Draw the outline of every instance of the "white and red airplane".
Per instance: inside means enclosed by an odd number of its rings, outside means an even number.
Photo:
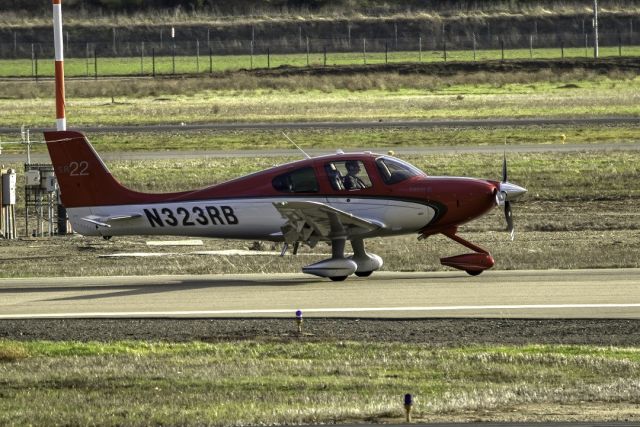
[[[44,134],[61,192],[61,199],[75,231],[87,236],[170,235],[259,240],[284,242],[283,254],[291,244],[295,253],[300,243],[313,247],[320,241],[331,242],[332,257],[305,267],[303,272],[340,281],[352,274],[363,277],[379,269],[384,263],[379,256],[365,251],[364,239],[417,233],[419,238],[442,234],[470,249],[471,253],[441,259],[441,263],[476,275],[495,264],[488,251],[460,237],[457,232],[459,226],[483,215],[497,205],[504,206],[509,231],[513,234],[510,202],[526,193],[526,189],[507,182],[507,164],[503,159],[503,182],[461,177],[434,177],[395,157],[367,152],[334,154],[296,161],[205,188],[175,193],[156,194],[137,192],[123,186],[114,178],[84,135],[73,131],[51,131]],[[345,242],[351,242],[353,255],[345,256]]]

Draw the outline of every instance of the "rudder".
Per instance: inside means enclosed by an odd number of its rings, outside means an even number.
[[[60,188],[62,204],[68,208],[127,204],[145,202],[150,195],[128,189],[119,183],[112,175],[83,133],[72,131],[49,131],[44,133],[45,138],[58,183]]]

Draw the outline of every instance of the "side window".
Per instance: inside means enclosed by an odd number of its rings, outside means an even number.
[[[372,186],[371,181],[362,162],[355,160],[348,160],[344,161],[338,161],[325,164],[325,170],[330,183],[334,190],[359,190],[369,188]]]
[[[291,193],[295,193],[318,192],[318,185],[314,170],[310,167],[298,169],[287,173],[276,176],[272,181],[272,185],[277,191]]]

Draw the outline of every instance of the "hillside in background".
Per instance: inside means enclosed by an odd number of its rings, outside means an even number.
[[[140,0],[63,0],[63,7],[67,16],[80,18],[102,16],[111,17],[118,16],[145,15],[146,19],[152,19],[156,15],[161,23],[164,16],[171,15],[185,19],[199,19],[198,16],[239,16],[306,15],[310,14],[354,16],[358,15],[375,16],[397,14],[425,13],[446,16],[465,14],[514,14],[535,15],[587,13],[592,10],[593,0],[492,0],[488,1],[476,0],[410,0],[396,1],[374,0],[235,0],[231,2],[224,0],[155,0],[151,2]],[[38,0],[0,0],[0,17],[10,23],[14,17],[14,25],[22,17],[38,18],[50,12],[51,6],[49,2]],[[600,0],[600,7],[603,12],[626,13],[640,8],[638,1],[630,0]]]

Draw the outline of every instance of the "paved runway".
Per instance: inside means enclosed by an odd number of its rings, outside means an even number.
[[[337,283],[300,274],[259,275],[220,275],[11,279],[0,279],[0,319],[75,317],[137,317],[142,318],[165,317],[290,317],[298,309],[302,309],[305,317],[409,318],[452,317],[544,318],[640,318],[640,269],[600,269],[594,270],[488,271],[477,277],[471,277],[461,272],[432,272],[414,273],[380,272],[366,279],[353,278]]]

